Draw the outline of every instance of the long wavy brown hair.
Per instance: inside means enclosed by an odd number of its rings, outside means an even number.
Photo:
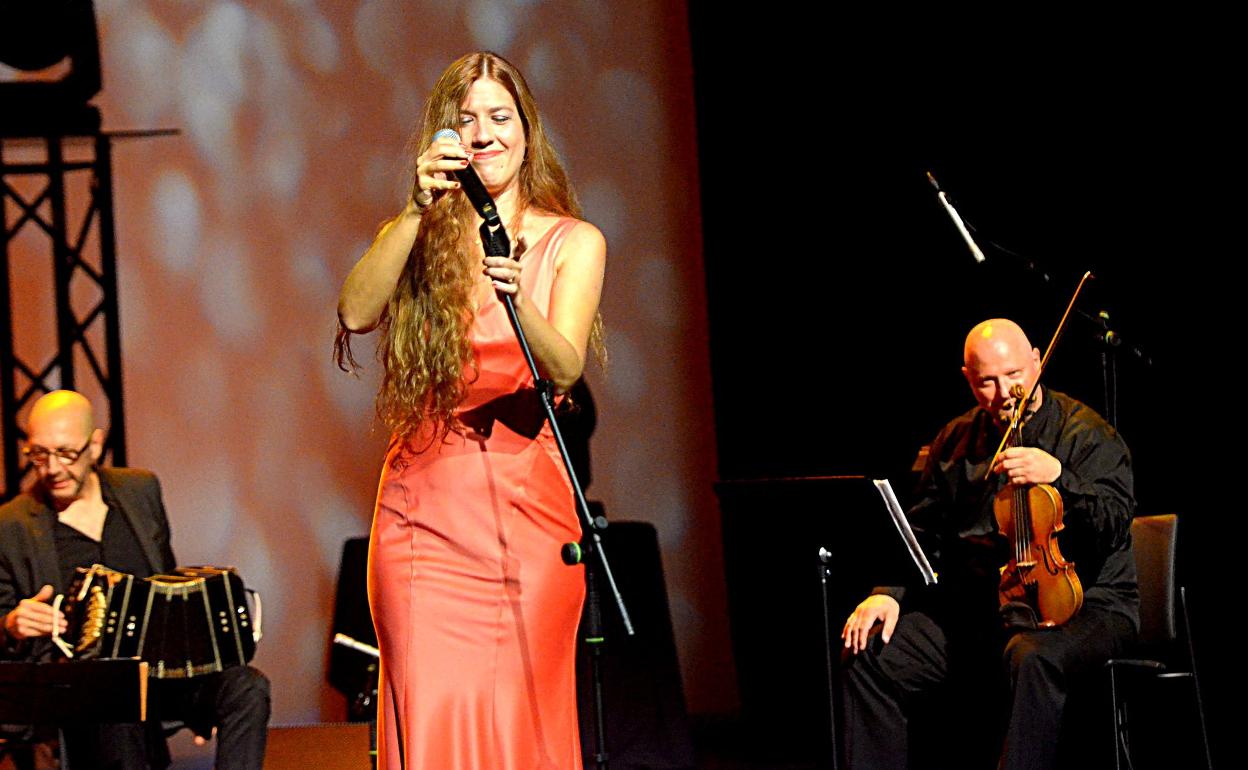
[[[458,427],[454,413],[477,374],[469,334],[473,319],[472,291],[477,258],[469,248],[476,218],[474,209],[461,190],[442,194],[425,213],[407,263],[381,319],[377,354],[385,369],[376,405],[378,415],[393,432],[406,438],[421,435],[434,442]],[[473,82],[484,77],[506,87],[517,105],[526,137],[526,154],[519,173],[517,215],[530,208],[552,214],[580,218],[580,205],[541,121],[534,98],[520,72],[500,55],[481,51],[459,58],[440,76],[425,106],[423,119],[408,148],[413,161],[429,145],[436,130],[458,125],[461,107]],[[347,371],[358,366],[350,350],[350,333],[340,326],[335,343],[335,359]],[[606,361],[601,318],[597,316],[592,327],[590,345],[601,364]]]

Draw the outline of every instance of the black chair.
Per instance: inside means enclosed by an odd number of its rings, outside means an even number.
[[[1115,765],[1118,769],[1134,767],[1128,719],[1131,694],[1140,689],[1174,682],[1193,697],[1205,767],[1212,769],[1212,765],[1200,687],[1196,672],[1194,650],[1187,610],[1185,590],[1176,581],[1176,541],[1178,516],[1168,515],[1135,517],[1131,529],[1139,583],[1141,625],[1137,651],[1142,657],[1111,659],[1105,664],[1109,674],[1114,723]],[[1171,715],[1167,714],[1158,720],[1159,732],[1168,733],[1171,726]],[[1158,741],[1160,747],[1169,741]]]

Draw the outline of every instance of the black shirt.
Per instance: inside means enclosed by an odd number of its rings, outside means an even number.
[[[59,567],[66,587],[72,584],[77,568],[101,564],[113,570],[143,578],[151,576],[153,572],[133,529],[115,497],[101,478],[101,492],[108,509],[101,538],[98,542],[79,531],[59,521],[55,525],[54,538]]]

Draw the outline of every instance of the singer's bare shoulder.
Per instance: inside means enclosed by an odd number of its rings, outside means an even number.
[[[555,265],[556,271],[562,268],[565,261],[570,258],[577,261],[587,261],[592,265],[596,264],[600,267],[605,259],[606,243],[604,236],[596,226],[584,220],[577,220],[576,224],[566,234],[556,259]],[[566,218],[558,215],[530,211],[525,214],[523,226],[523,234],[527,245],[536,245]]]
[[[567,259],[575,259],[583,261],[600,271],[604,269],[606,254],[606,239],[597,227],[586,221],[580,220],[567,234],[562,248],[556,258],[556,271],[561,270]]]

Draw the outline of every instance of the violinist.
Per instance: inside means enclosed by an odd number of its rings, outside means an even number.
[[[1022,444],[1004,450],[989,468],[1016,405],[1010,390],[1018,385],[1030,393],[1040,374],[1040,356],[1017,323],[994,318],[976,325],[965,339],[963,372],[978,406],[947,424],[931,445],[915,503],[907,514],[940,580],[933,589],[899,586],[878,587],[852,612],[841,632],[845,647],[843,736],[849,768],[906,768],[909,757],[907,730],[911,716],[936,713],[932,698],[959,696],[952,727],[937,734],[939,758],[964,768],[1057,768],[1058,742],[1069,680],[1121,652],[1138,630],[1138,598],[1130,529],[1134,506],[1130,453],[1117,432],[1087,405],[1042,385],[1036,389],[1023,418]],[[1003,610],[998,594],[1002,568],[1011,559],[1011,545],[999,532],[992,505],[999,491],[1008,485],[1052,485],[1064,502],[1064,527],[1057,536],[1065,559],[1073,564],[1083,591],[1083,605],[1070,619],[1052,628],[1035,628],[1034,618]]]

